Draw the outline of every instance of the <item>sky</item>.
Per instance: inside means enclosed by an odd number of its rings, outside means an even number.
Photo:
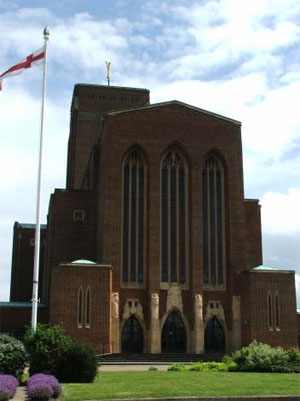
[[[106,60],[111,62],[111,85],[150,88],[151,103],[175,99],[242,122],[242,131],[245,197],[259,199],[262,207],[263,253],[265,265],[282,269],[295,270],[298,307],[300,307],[300,128],[299,105],[300,81],[300,4],[299,0],[156,0],[54,0],[50,1],[0,0],[0,74],[43,45],[43,30],[46,25],[50,28],[42,181],[42,223],[46,222],[49,197],[55,188],[65,188],[67,146],[71,101],[74,85],[78,83],[106,84]],[[0,94],[0,175],[1,185],[0,208],[0,301],[8,301],[9,295],[13,225],[15,221],[23,223],[35,223],[35,215],[39,132],[42,84],[42,66],[26,69],[21,75],[5,79]]]

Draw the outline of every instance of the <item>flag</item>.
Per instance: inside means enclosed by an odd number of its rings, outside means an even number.
[[[2,90],[2,80],[5,78],[12,76],[17,75],[23,72],[23,70],[40,64],[44,61],[45,57],[45,48],[43,45],[43,47],[37,50],[18,63],[7,70],[7,71],[0,75],[0,90]]]

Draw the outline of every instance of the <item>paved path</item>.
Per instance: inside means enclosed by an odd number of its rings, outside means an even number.
[[[115,364],[113,365],[102,365],[98,367],[99,372],[100,371],[145,371],[149,370],[150,367],[154,367],[158,370],[167,370],[170,365],[160,364],[157,365],[155,364],[129,365],[131,364],[126,365],[122,364],[118,365],[119,364]]]
[[[25,401],[26,399],[26,387],[24,386],[19,386],[17,389],[15,396],[13,397],[13,401]]]

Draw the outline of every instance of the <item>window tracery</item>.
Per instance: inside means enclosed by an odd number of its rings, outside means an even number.
[[[203,281],[204,285],[217,286],[224,286],[225,280],[226,257],[225,256],[225,207],[224,184],[224,169],[222,164],[218,157],[211,153],[205,159],[202,169],[202,203],[203,225]]]
[[[172,149],[164,157],[161,164],[161,281],[166,283],[170,282],[184,284],[186,281],[186,257],[187,253],[186,227],[187,220],[186,215],[187,180],[186,179],[187,170],[183,158],[176,149]]]
[[[122,279],[123,283],[143,283],[144,279],[144,258],[145,254],[144,249],[145,229],[144,225],[145,213],[145,167],[142,158],[134,148],[126,157],[123,164],[123,218],[122,241]]]

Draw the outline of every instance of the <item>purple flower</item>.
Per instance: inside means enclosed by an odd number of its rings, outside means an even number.
[[[51,393],[50,397],[55,398],[57,398],[60,394],[62,390],[57,379],[52,375],[44,374],[34,374],[27,382],[27,389],[28,395],[30,398],[39,399],[41,399],[36,396],[36,392],[40,397],[41,395],[41,388],[44,386],[51,389]],[[37,388],[38,386],[39,390],[37,392]],[[35,396],[31,396],[32,393]],[[45,391],[46,395],[47,391]],[[47,398],[42,398],[45,399]]]
[[[0,401],[7,401],[11,398],[9,393],[8,390],[2,389],[0,387]]]
[[[41,401],[47,401],[51,398],[52,394],[52,389],[50,385],[46,383],[40,382],[38,383],[34,383],[29,386],[27,386],[27,393],[28,397],[32,400]]]
[[[0,375],[0,393],[1,393],[0,397],[0,401],[7,399],[8,394],[8,398],[12,398],[14,395],[19,384],[18,380],[13,376],[11,375]]]

